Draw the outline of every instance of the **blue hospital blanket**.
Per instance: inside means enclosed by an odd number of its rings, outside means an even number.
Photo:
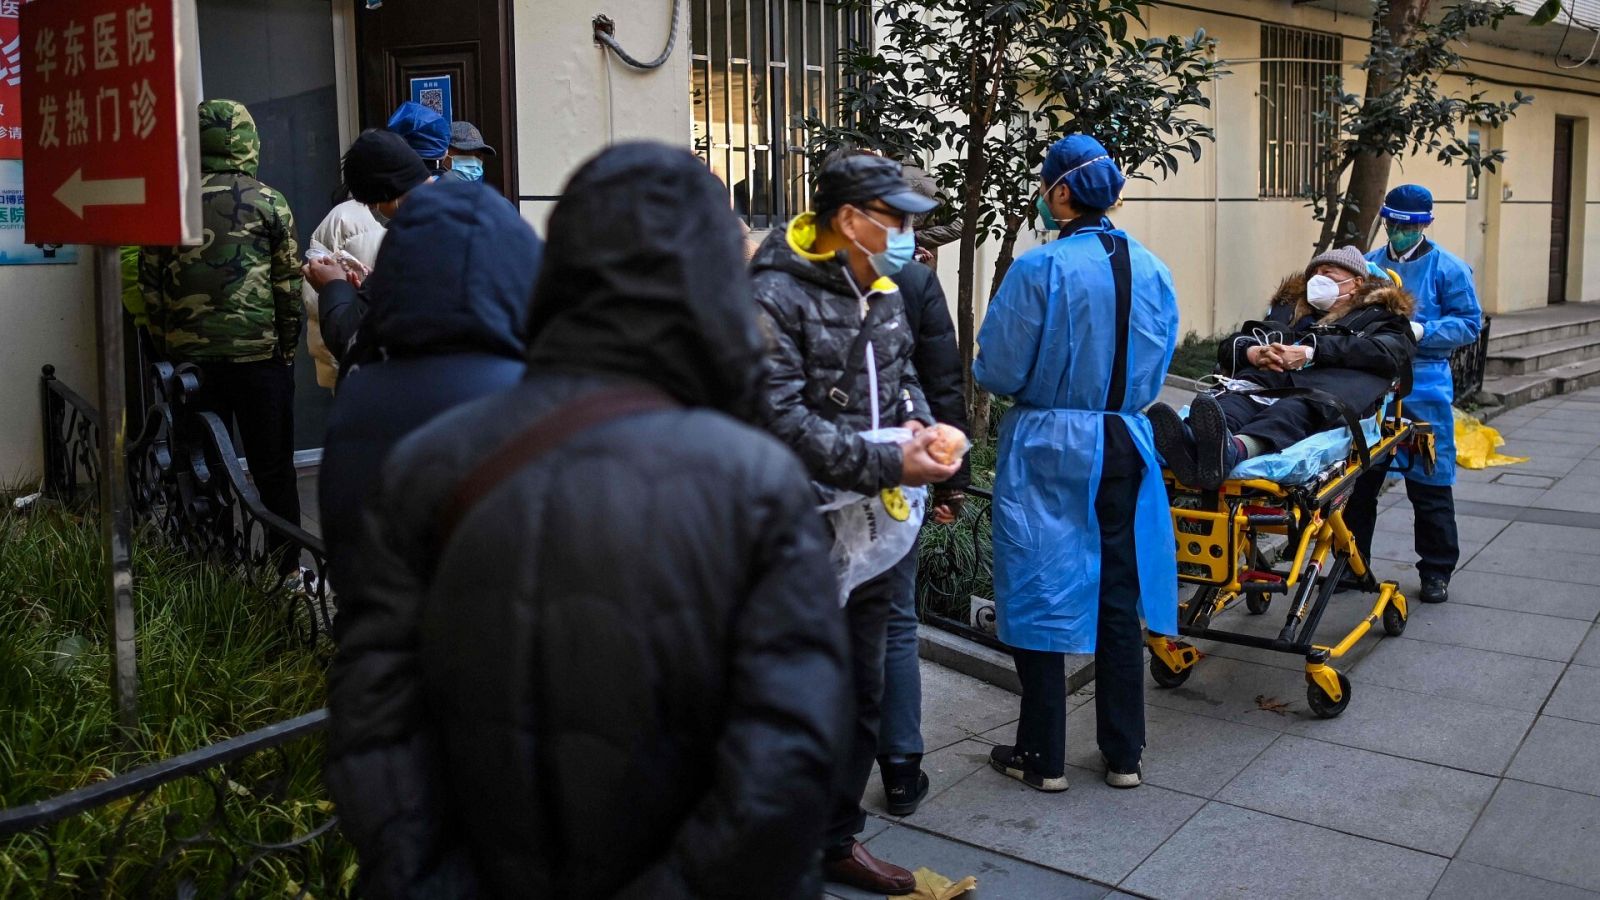
[[[1319,473],[1347,459],[1353,449],[1349,428],[1342,426],[1331,430],[1316,433],[1284,450],[1250,458],[1236,466],[1229,476],[1230,480],[1265,480],[1283,484],[1298,484],[1308,481]],[[1360,421],[1369,447],[1375,446],[1381,439],[1380,418],[1382,410],[1388,407],[1391,398],[1387,397],[1379,407],[1380,412]],[[1186,405],[1179,414],[1186,419],[1189,411]]]

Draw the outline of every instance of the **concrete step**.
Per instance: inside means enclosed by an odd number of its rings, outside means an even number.
[[[1485,379],[1480,393],[1506,410],[1557,394],[1573,393],[1600,385],[1600,357],[1553,367],[1524,375],[1507,375]]]
[[[1580,336],[1531,344],[1518,348],[1497,351],[1491,350],[1486,361],[1485,376],[1527,375],[1569,364],[1600,357],[1600,332]]]
[[[1491,356],[1536,344],[1569,339],[1594,334],[1600,335],[1600,302],[1561,304],[1493,316],[1488,350]]]

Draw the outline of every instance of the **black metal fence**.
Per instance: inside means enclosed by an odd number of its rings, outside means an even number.
[[[1460,347],[1452,354],[1450,361],[1456,404],[1463,403],[1471,399],[1482,387],[1485,375],[1492,318],[1484,316],[1478,340],[1475,344]]]
[[[12,895],[94,897],[332,896],[354,894],[354,859],[336,831],[336,820],[317,780],[296,782],[291,772],[320,771],[320,764],[304,765],[306,753],[319,757],[326,710],[319,710],[26,806],[0,810],[0,882]],[[126,447],[130,504],[135,516],[153,524],[165,538],[204,558],[238,568],[266,597],[285,603],[286,628],[306,649],[328,653],[334,604],[324,572],[326,556],[321,540],[266,510],[240,465],[227,428],[214,414],[193,407],[201,376],[194,366],[156,363],[149,368],[148,403],[136,438]],[[41,378],[46,493],[65,502],[89,501],[96,496],[101,414],[45,366]],[[268,543],[297,551],[302,572],[282,574]],[[98,836],[90,849],[82,843],[85,834]]]
[[[957,521],[949,525],[929,524],[924,527],[920,540],[917,585],[917,606],[919,621],[997,649],[1004,649],[995,635],[993,605],[992,493],[978,488],[967,488],[967,500]]]

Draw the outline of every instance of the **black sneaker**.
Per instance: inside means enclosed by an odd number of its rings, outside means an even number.
[[[1010,746],[996,746],[991,750],[990,764],[996,771],[1043,792],[1065,792],[1070,786],[1065,776],[1050,777],[1039,775],[1028,767],[1026,758]]]
[[[1445,579],[1436,577],[1423,577],[1422,582],[1420,599],[1425,603],[1434,604],[1448,602],[1448,583]]]
[[[1233,437],[1228,428],[1222,408],[1213,395],[1201,393],[1191,402],[1189,424],[1193,432],[1196,445],[1196,486],[1210,490],[1221,487],[1239,456]]]
[[[886,797],[886,808],[888,813],[895,816],[906,816],[915,812],[930,790],[929,777],[920,769],[921,754],[879,757],[880,773]]]
[[[1155,445],[1164,462],[1179,484],[1186,486],[1195,486],[1197,470],[1195,441],[1188,427],[1174,409],[1167,404],[1158,402],[1152,405],[1146,413],[1151,423]]]

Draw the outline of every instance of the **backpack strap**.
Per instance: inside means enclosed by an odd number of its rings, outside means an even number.
[[[872,333],[883,321],[887,304],[881,301],[871,305],[863,318],[860,329],[851,343],[844,361],[841,374],[830,387],[826,397],[835,407],[832,418],[850,408],[855,398],[849,392],[860,372],[854,367],[864,360],[866,346],[872,339]],[[871,364],[876,365],[876,359]]]
[[[641,384],[604,389],[577,396],[539,419],[506,441],[462,478],[440,509],[435,547],[441,550],[447,546],[456,528],[480,501],[502,483],[545,454],[585,431],[619,419],[648,412],[677,408],[679,404],[662,391]]]

